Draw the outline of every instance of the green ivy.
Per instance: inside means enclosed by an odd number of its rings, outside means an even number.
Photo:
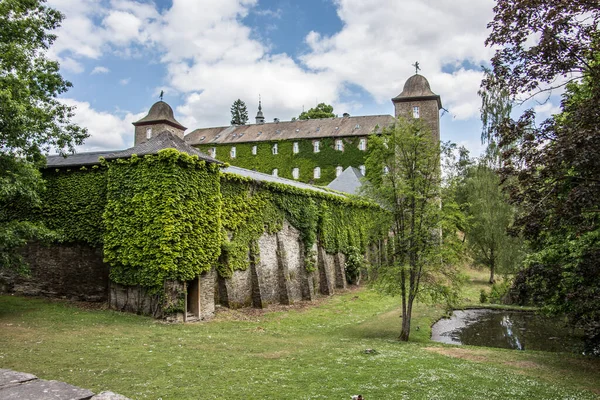
[[[113,281],[125,285],[139,285],[160,291],[166,280],[188,281],[215,265],[221,250],[221,201],[218,168],[217,164],[208,164],[194,156],[190,156],[172,149],[164,149],[153,155],[123,159],[107,162],[108,168],[107,204],[104,214],[105,231],[104,238],[104,258],[111,266],[110,277]]]
[[[344,170],[349,166],[358,167],[363,164],[368,152],[359,150],[358,145],[361,137],[343,137],[344,151],[334,150],[335,138],[318,138],[320,145],[320,152],[314,154],[312,139],[284,140],[273,142],[241,143],[236,144],[236,158],[230,158],[230,151],[233,144],[204,145],[198,146],[201,151],[206,152],[214,146],[217,150],[217,158],[232,165],[264,173],[271,174],[273,169],[277,169],[280,177],[293,179],[292,172],[293,168],[299,168],[299,181],[319,185],[326,185],[335,179],[336,167],[342,166]],[[313,176],[314,170],[317,166],[321,168],[321,178],[316,180]],[[299,142],[299,153],[293,154],[293,142]],[[272,147],[276,142],[278,146],[278,154],[272,154]],[[252,155],[252,146],[257,146],[257,155]]]
[[[104,233],[102,216],[106,205],[106,167],[94,166],[89,168],[83,167],[79,169],[47,169],[42,172],[46,183],[47,190],[43,193],[41,210],[35,214],[36,218],[42,222],[49,228],[60,234],[60,238],[66,242],[82,242],[92,245],[101,245]]]

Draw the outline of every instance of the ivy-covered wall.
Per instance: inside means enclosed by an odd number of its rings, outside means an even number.
[[[258,258],[256,242],[263,233],[274,233],[281,230],[284,219],[299,231],[305,250],[305,265],[308,271],[314,270],[315,256],[312,250],[317,241],[329,253],[350,253],[351,247],[358,248],[364,255],[369,244],[384,236],[387,230],[385,225],[386,213],[375,204],[354,198],[348,198],[326,193],[300,189],[291,186],[268,182],[259,182],[225,172],[222,176],[223,214],[223,227],[227,233],[219,266],[219,273],[224,277],[229,277],[234,270],[245,270],[249,265],[249,253]]]
[[[218,165],[210,164],[173,149],[164,149],[156,155],[117,160],[108,162],[107,201],[104,217],[104,259],[111,267],[110,280],[123,285],[138,285],[159,291],[167,280],[187,281],[214,267],[220,253],[222,239],[221,230],[221,201]]]
[[[216,146],[216,158],[232,165],[264,173],[271,174],[274,168],[278,170],[278,176],[289,179],[293,179],[292,172],[293,168],[299,168],[299,181],[321,185],[326,185],[336,178],[336,167],[342,166],[344,170],[349,166],[358,167],[363,164],[368,151],[359,150],[359,140],[367,137],[345,137],[337,139],[343,139],[343,151],[335,150],[335,138],[324,138],[289,140],[283,140],[275,142],[264,142],[214,145],[209,144],[198,146],[200,150],[208,154],[209,149]],[[321,179],[314,179],[313,175],[315,167],[321,167]],[[320,151],[315,154],[313,147],[313,140],[320,140]],[[298,142],[299,153],[293,154],[293,142]],[[231,159],[230,154],[231,147],[236,146],[236,157]],[[274,155],[271,149],[276,142],[278,146],[278,154]],[[257,154],[253,156],[252,151],[253,146],[257,146]]]
[[[95,165],[97,166],[66,169],[47,169],[43,171],[43,177],[46,182],[46,190],[42,195],[42,204],[41,209],[34,213],[35,217],[42,221],[47,227],[56,231],[63,242],[78,243],[84,243],[94,246],[102,245],[104,229],[102,216],[105,211],[107,182],[106,175],[106,167]]]

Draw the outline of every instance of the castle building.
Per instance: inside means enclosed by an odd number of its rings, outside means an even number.
[[[365,170],[364,163],[368,149],[368,139],[370,135],[381,133],[382,129],[393,124],[398,116],[423,119],[429,127],[435,139],[439,141],[440,136],[439,111],[442,107],[441,98],[431,90],[429,83],[425,77],[417,73],[406,81],[402,92],[391,100],[394,106],[394,115],[350,116],[346,114],[342,117],[308,120],[280,121],[266,122],[260,100],[255,124],[204,128],[196,129],[186,135],[184,139],[189,144],[217,159],[235,166],[298,181],[320,185],[327,185],[342,174],[347,168],[352,167],[364,174]],[[143,123],[146,117],[135,124]],[[136,124],[136,139],[138,126]]]

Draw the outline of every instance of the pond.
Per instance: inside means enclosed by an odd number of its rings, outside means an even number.
[[[432,340],[443,343],[493,347],[521,350],[533,350],[557,352],[569,352],[582,353],[584,348],[584,339],[582,334],[567,327],[562,319],[552,319],[538,315],[533,312],[480,309],[469,309],[465,310],[456,310],[450,318],[441,319],[432,326]]]

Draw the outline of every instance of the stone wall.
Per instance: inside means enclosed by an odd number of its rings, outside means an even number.
[[[30,274],[26,276],[20,275],[8,270],[0,270],[0,292],[13,292],[28,295],[36,295],[85,301],[106,301],[107,299],[109,281],[108,277],[109,269],[107,265],[103,263],[102,249],[82,244],[58,244],[48,247],[35,243],[25,246],[22,252],[29,266]]]

